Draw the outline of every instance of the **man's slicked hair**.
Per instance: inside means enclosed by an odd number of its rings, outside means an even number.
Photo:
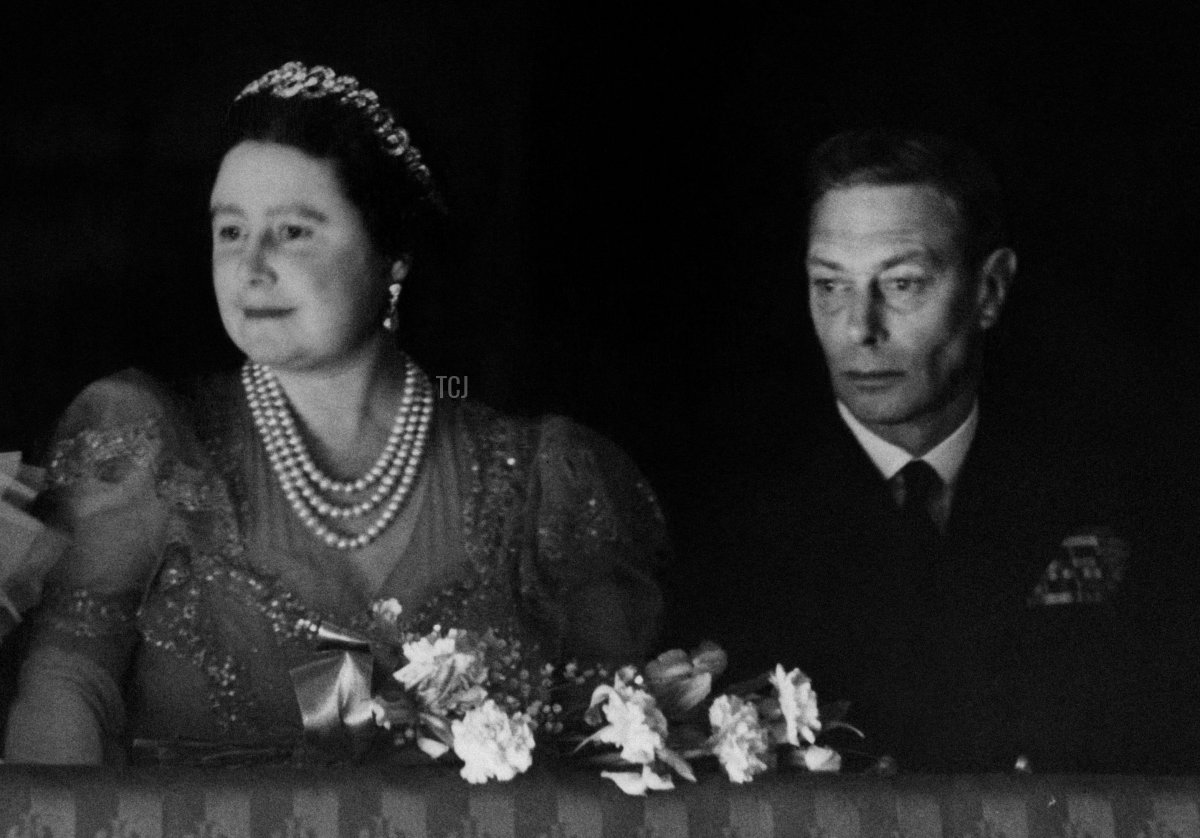
[[[807,172],[806,195],[809,212],[828,191],[860,185],[924,185],[936,188],[950,200],[958,214],[962,225],[964,252],[968,265],[975,267],[994,250],[1010,244],[1002,193],[995,175],[982,156],[965,144],[950,137],[929,132],[875,129],[842,132],[831,137],[818,146],[810,157]]]

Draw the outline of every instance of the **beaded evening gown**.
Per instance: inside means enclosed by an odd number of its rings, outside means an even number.
[[[635,660],[646,657],[654,641],[662,602],[654,577],[666,551],[665,527],[654,496],[629,459],[607,440],[561,417],[521,420],[467,401],[437,400],[420,474],[404,509],[380,538],[361,550],[339,551],[326,546],[305,529],[284,497],[267,461],[236,376],[219,376],[171,391],[143,374],[130,370],[89,386],[64,415],[52,454],[47,514],[74,542],[49,584],[7,727],[7,759],[50,762],[121,762],[133,738],[247,741],[298,734],[302,724],[289,672],[317,652],[310,626],[322,622],[352,628],[366,625],[372,601],[395,596],[403,607],[401,620],[417,631],[440,626],[499,630],[538,650],[538,659]]]

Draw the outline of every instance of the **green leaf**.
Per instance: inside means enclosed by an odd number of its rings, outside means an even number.
[[[866,735],[859,729],[845,722],[839,721],[823,723],[822,732],[827,732],[831,730],[844,729],[851,731],[859,737],[865,739]]]
[[[694,783],[697,781],[689,763],[671,749],[663,748],[656,751],[656,756],[670,767],[681,776]]]

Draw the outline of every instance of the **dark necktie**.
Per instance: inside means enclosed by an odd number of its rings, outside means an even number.
[[[899,471],[901,494],[900,508],[901,530],[896,535],[894,572],[898,575],[894,597],[899,610],[897,625],[904,643],[912,644],[912,648],[927,648],[932,639],[938,636],[945,597],[948,593],[941,554],[942,536],[930,512],[932,503],[943,483],[937,473],[926,461],[912,460]],[[903,656],[910,664],[917,665],[914,659]]]
[[[901,512],[907,534],[913,547],[914,558],[921,562],[932,561],[933,555],[940,541],[940,532],[932,516],[931,505],[942,485],[942,480],[934,468],[923,460],[912,460],[900,470],[902,497]]]

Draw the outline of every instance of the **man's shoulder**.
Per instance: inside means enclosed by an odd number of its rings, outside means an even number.
[[[961,486],[964,493],[981,492],[989,496],[992,510],[1009,506],[1039,510],[1043,516],[1055,513],[1109,517],[1119,515],[1135,501],[1137,458],[1134,440],[1112,429],[1103,429],[1098,423],[1023,414],[1011,408],[986,405],[982,408],[978,432],[963,467]]]

